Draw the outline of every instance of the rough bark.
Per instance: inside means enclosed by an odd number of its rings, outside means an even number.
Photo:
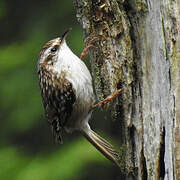
[[[167,179],[171,180],[176,179],[180,179],[180,78],[180,56],[179,52],[180,44],[179,28],[180,10],[177,0],[130,0],[126,1],[122,0],[74,0],[77,13],[77,17],[84,31],[85,38],[91,39],[97,37],[93,44],[97,48],[91,48],[89,52],[97,96],[100,100],[105,97],[117,89],[122,88],[123,90],[114,106],[116,113],[116,120],[121,122],[122,126],[120,139],[121,144],[126,144],[126,175],[127,179]]]

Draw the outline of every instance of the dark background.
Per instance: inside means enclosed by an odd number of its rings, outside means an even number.
[[[120,179],[119,169],[101,155],[98,151],[76,132],[72,134],[64,134],[64,145],[59,145],[54,142],[51,131],[45,118],[40,95],[36,70],[36,64],[41,47],[49,40],[59,36],[70,27],[72,27],[72,31],[67,39],[68,44],[75,54],[79,56],[83,48],[83,36],[81,27],[77,21],[72,1],[61,1],[55,0],[50,2],[41,0],[21,1],[23,0],[0,0],[0,179],[7,180],[72,180],[87,180],[94,179],[99,180],[103,179],[112,180]],[[94,113],[91,122],[91,126],[102,135],[111,141],[116,142],[115,138],[118,133],[117,122],[112,122],[109,112],[98,109]],[[88,66],[88,57],[85,62]]]

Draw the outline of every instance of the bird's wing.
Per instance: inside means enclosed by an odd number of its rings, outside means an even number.
[[[46,113],[46,115],[48,119],[48,121],[52,127],[54,136],[55,136],[56,140],[62,143],[61,133],[62,129],[66,124],[71,115],[71,114],[73,110],[73,106],[76,100],[75,91],[72,86],[72,83],[67,80],[68,79],[62,78],[64,79],[54,79],[53,84],[49,85],[45,93],[41,93],[43,94],[43,102]]]

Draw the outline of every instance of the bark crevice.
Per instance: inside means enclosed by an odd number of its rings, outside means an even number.
[[[161,135],[160,150],[159,158],[159,162],[158,166],[160,167],[156,168],[159,170],[158,175],[159,173],[158,177],[159,175],[159,179],[164,179],[165,175],[165,164],[164,159],[165,161],[164,157],[165,153],[165,133],[166,135],[165,131],[165,127],[163,127],[163,130]]]
[[[146,159],[144,155],[143,148],[141,151],[141,161],[142,167],[141,174],[142,180],[147,180],[148,179],[148,175],[146,163]]]

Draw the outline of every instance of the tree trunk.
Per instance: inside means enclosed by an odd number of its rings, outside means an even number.
[[[179,28],[180,10],[177,0],[116,0],[91,1],[89,0],[74,0],[78,19],[81,24],[84,31],[85,38],[90,40],[94,38],[93,46],[89,51],[93,76],[95,83],[96,94],[99,100],[102,99],[116,90],[122,88],[122,92],[114,106],[116,113],[116,120],[122,124],[120,140],[121,144],[126,144],[126,179],[140,179],[144,180],[149,179],[167,179],[169,180],[180,179],[180,79],[180,62],[179,60],[180,56],[179,52],[180,44]]]

